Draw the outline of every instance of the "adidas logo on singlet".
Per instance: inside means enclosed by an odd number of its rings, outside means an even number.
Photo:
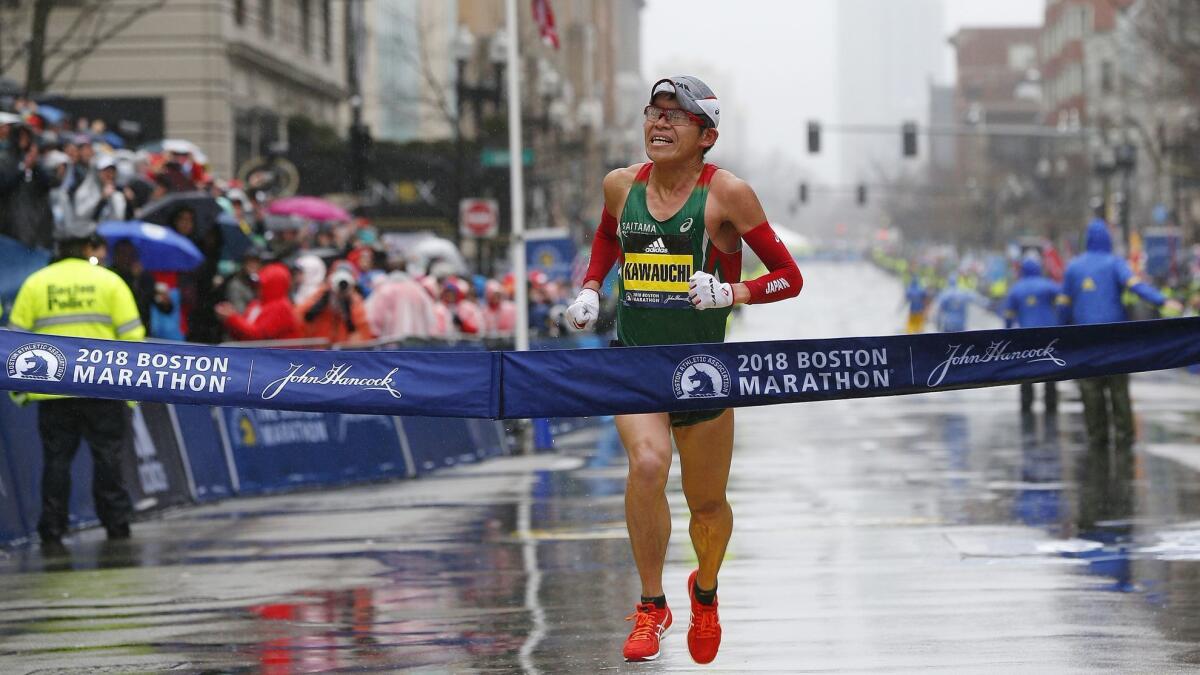
[[[669,253],[669,251],[665,245],[662,238],[660,237],[645,248],[645,253]]]

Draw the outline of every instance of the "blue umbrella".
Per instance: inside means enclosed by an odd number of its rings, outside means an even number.
[[[68,114],[64,111],[55,107],[43,104],[39,104],[37,110],[37,114],[41,116],[47,122],[52,125],[59,125]]]
[[[121,136],[112,131],[105,131],[101,136],[102,140],[114,149],[120,149],[124,148],[125,142]]]
[[[128,240],[137,248],[142,265],[148,271],[191,271],[202,263],[204,258],[199,249],[188,239],[168,228],[159,225],[137,221],[107,221],[99,225],[97,232],[107,240],[111,247],[123,240]]]

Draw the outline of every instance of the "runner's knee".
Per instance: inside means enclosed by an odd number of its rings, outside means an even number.
[[[688,498],[688,504],[692,517],[700,519],[709,519],[718,517],[728,511],[728,502],[724,495],[699,498]]]
[[[665,455],[655,452],[649,447],[633,448],[629,454],[629,481],[633,486],[650,489],[664,489],[669,474],[671,459],[669,454]]]

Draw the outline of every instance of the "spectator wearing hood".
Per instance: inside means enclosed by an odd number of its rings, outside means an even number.
[[[1060,312],[1056,303],[1062,289],[1060,285],[1043,276],[1042,265],[1036,256],[1027,256],[1021,262],[1021,277],[1011,288],[1006,298],[1004,316],[1007,328],[1018,327],[1025,328],[1055,326],[1060,324]],[[1034,383],[1021,383],[1020,388],[1021,412],[1029,412],[1033,409]],[[1055,381],[1045,381],[1044,386],[1046,412],[1054,412],[1057,407],[1057,390]]]
[[[101,191],[101,197],[93,215],[93,220],[98,222],[111,221],[122,221],[130,219],[131,214],[128,213],[128,204],[125,193],[117,184],[117,169],[115,157],[109,155],[102,155],[96,161],[96,169]]]
[[[482,310],[470,295],[469,284],[463,279],[452,276],[443,280],[441,287],[441,303],[446,306],[457,330],[464,335],[478,335],[484,328],[484,318]]]
[[[428,292],[401,267],[397,265],[384,282],[378,285],[367,299],[365,305],[368,322],[374,334],[388,339],[427,338],[434,334],[437,321],[434,301]]]
[[[322,286],[325,280],[327,269],[325,262],[318,256],[313,254],[305,254],[297,258],[295,262],[298,277],[294,297],[296,304],[303,304],[315,294]]]
[[[1086,251],[1070,261],[1064,274],[1062,294],[1058,298],[1066,323],[1079,324],[1113,323],[1127,320],[1126,310],[1122,302],[1123,293],[1128,290],[1146,302],[1160,308],[1179,309],[1177,301],[1167,299],[1152,286],[1135,275],[1125,260],[1112,253],[1113,246],[1107,223],[1101,218],[1094,218],[1089,225],[1086,234]],[[1134,441],[1133,411],[1128,387],[1129,375],[1123,374],[1084,379],[1079,381],[1089,442],[1097,447],[1108,447],[1110,426],[1109,411],[1110,407],[1117,449],[1128,449]]]
[[[326,282],[296,308],[304,337],[322,337],[328,339],[332,344],[365,342],[374,338],[367,316],[363,299],[357,288],[355,275],[351,265],[342,261],[333,267]]]
[[[286,266],[280,263],[272,263],[263,267],[259,273],[259,286],[257,299],[251,302],[244,313],[238,314],[229,302],[218,303],[215,310],[232,338],[239,341],[292,339],[302,337],[299,322],[295,314],[295,309],[289,298],[291,275]]]
[[[501,283],[493,279],[486,281],[484,288],[485,304],[483,309],[487,336],[496,337],[509,337],[513,335],[516,323],[516,305],[505,296]]]
[[[9,125],[8,148],[0,154],[0,234],[11,237],[30,247],[52,248],[54,240],[54,218],[51,206],[50,191],[60,183],[55,172],[43,166],[40,160],[39,150],[33,131],[28,125],[22,123]]]

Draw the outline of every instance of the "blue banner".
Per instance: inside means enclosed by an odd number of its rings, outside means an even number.
[[[185,344],[89,340],[0,330],[1,389],[91,397],[306,411],[462,417],[494,417],[499,415],[499,387],[493,376],[494,361],[490,353],[413,351],[405,352],[371,351],[360,352],[230,348]]]
[[[733,343],[572,351],[503,352],[503,413],[505,417],[558,417],[713,409],[809,401],[896,395],[1044,380],[1058,380],[1179,367],[1200,361],[1200,317],[1180,319],[1083,326],[813,340]]]
[[[1200,317],[1084,326],[832,339],[525,352],[350,352],[270,350],[100,341],[0,331],[0,388],[87,396],[269,409],[397,415],[490,418],[574,417],[662,411],[680,411],[905,394],[1052,379],[1057,380],[1180,367],[1200,361]]]

